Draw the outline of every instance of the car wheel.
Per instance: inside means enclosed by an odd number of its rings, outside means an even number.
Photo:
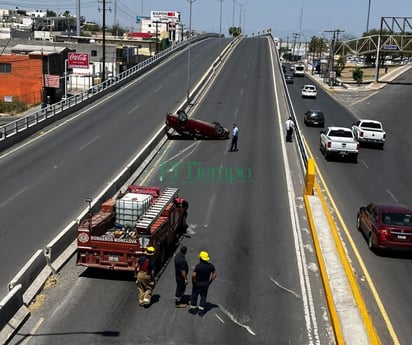
[[[182,110],[178,111],[177,113],[179,121],[183,123],[187,122],[188,118],[187,114]]]
[[[218,127],[214,127],[216,128],[216,132],[218,136],[222,136],[224,134],[224,130],[222,126],[216,126]]]
[[[329,153],[325,148],[324,153],[325,160],[329,161],[330,157],[330,154]]]

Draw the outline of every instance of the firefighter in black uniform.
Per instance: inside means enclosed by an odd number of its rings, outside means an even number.
[[[211,283],[216,279],[217,273],[213,264],[209,262],[210,260],[208,253],[205,251],[201,251],[199,255],[200,262],[196,265],[192,275],[192,286],[193,284],[191,299],[191,304],[189,310],[190,313],[195,314],[199,311],[199,316],[203,316],[205,314],[206,310],[205,311],[208,290]],[[198,307],[197,305],[197,301],[200,294],[200,302]]]
[[[183,308],[187,306],[187,305],[183,299],[185,290],[188,283],[188,274],[189,270],[187,260],[186,262],[185,256],[187,252],[187,246],[182,246],[179,253],[175,257],[174,263],[175,263],[176,290],[175,295],[175,306],[178,308]]]

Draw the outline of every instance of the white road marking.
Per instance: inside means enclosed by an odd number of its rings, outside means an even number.
[[[97,136],[91,140],[87,143],[79,148],[78,151],[80,152],[82,151],[87,147],[100,138],[102,136]]]
[[[386,189],[387,193],[392,197],[395,202],[399,202],[399,201],[390,190]]]
[[[244,91],[243,87],[240,91],[240,95],[242,96],[244,92]]]
[[[31,330],[30,332],[24,339],[20,344],[23,345],[25,345],[29,343],[32,337],[37,331],[40,327],[43,322],[44,322],[44,318],[40,318]]]
[[[298,299],[301,299],[301,296],[295,292],[283,286],[272,278],[271,276],[270,279],[275,285],[276,285],[280,288],[293,295]]]
[[[284,128],[278,99],[283,99],[283,96],[277,97],[278,93],[276,83],[276,79],[274,69],[272,69],[272,76],[275,100],[276,100],[276,108],[278,119],[278,124],[281,140],[281,144],[282,154],[284,158],[284,169],[286,177],[286,185],[288,192],[288,198],[289,204],[293,238],[294,238],[295,252],[297,260],[297,267],[299,274],[304,315],[306,324],[306,328],[308,339],[308,345],[312,345],[315,344],[320,345],[320,341],[318,328],[318,324],[314,307],[313,295],[312,293],[307,261],[302,236],[300,229],[299,217],[297,213],[296,198],[293,187],[287,155],[283,128]],[[273,67],[274,65],[273,49],[270,50],[272,65]]]
[[[213,193],[210,199],[206,214],[205,220],[205,224],[204,227],[208,227],[208,225],[212,216],[212,212],[214,209],[214,205],[216,201],[216,195],[217,194]]]
[[[3,207],[4,206],[24,192],[30,188],[27,186],[23,188],[17,192],[9,198],[0,204],[0,207]]]
[[[257,334],[250,328],[250,326],[245,325],[241,323],[238,319],[236,319],[234,315],[233,315],[223,307],[224,306],[219,305],[220,310],[229,317],[229,319],[235,323],[236,324],[246,329],[250,334],[255,335]]]
[[[224,325],[225,323],[224,321],[219,315],[215,314],[216,318],[218,318]]]
[[[363,165],[367,168],[369,168],[369,167],[364,160],[360,160]]]
[[[128,114],[130,114],[134,112],[136,110],[141,107],[141,104],[138,104],[134,107],[129,111],[128,110]]]

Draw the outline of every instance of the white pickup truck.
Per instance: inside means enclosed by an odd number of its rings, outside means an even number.
[[[359,149],[359,143],[354,136],[353,132],[350,128],[342,127],[327,127],[325,130],[321,131],[320,140],[320,149],[323,153],[327,161],[332,156],[348,157],[352,159],[352,161],[357,162],[357,160]]]
[[[361,119],[352,125],[352,130],[354,134],[356,139],[361,143],[369,143],[375,145],[383,150],[386,139],[386,134],[384,130],[381,122],[374,120]]]

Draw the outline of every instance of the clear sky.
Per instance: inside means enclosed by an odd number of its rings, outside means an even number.
[[[182,21],[185,25],[189,25],[190,1],[192,9],[192,28],[199,31],[219,32],[220,24],[220,9],[222,3],[222,32],[226,35],[229,27],[233,25],[242,27],[243,32],[249,35],[270,28],[274,36],[281,38],[291,37],[295,33],[299,33],[302,40],[309,40],[313,36],[329,35],[324,31],[337,29],[345,31],[342,35],[354,37],[358,37],[366,30],[369,4],[370,2],[369,29],[380,29],[381,17],[412,17],[412,0],[234,0],[224,0],[221,4],[220,0],[110,0],[106,0],[106,24],[110,26],[117,22],[123,27],[138,31],[138,25],[135,21],[136,16],[141,15],[149,16],[152,10],[180,11]],[[69,11],[76,15],[76,4],[80,1],[81,13],[89,21],[94,21],[102,25],[103,17],[102,10],[103,0],[0,0],[0,8],[13,8],[17,6],[22,9],[30,10],[35,9],[49,9],[59,12]]]

